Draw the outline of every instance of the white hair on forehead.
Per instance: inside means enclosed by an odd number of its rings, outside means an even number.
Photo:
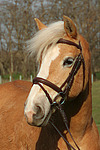
[[[63,21],[59,21],[54,23],[53,23],[49,25],[48,26],[48,27],[41,30],[37,32],[31,40],[27,41],[28,46],[27,49],[28,47],[28,52],[31,54],[36,55],[37,59],[38,62],[39,60],[40,57],[42,52],[44,53],[42,55],[46,55],[45,54],[47,50],[48,46],[52,45],[53,47],[56,44],[59,39],[63,37],[65,32],[64,27],[64,23]]]

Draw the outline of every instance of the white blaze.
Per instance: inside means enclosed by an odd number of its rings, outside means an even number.
[[[52,62],[53,61],[59,56],[60,52],[59,50],[61,49],[56,45],[54,48],[50,48],[47,53],[43,60],[42,61],[41,67],[37,76],[40,77],[45,78],[43,79],[47,79],[47,78],[49,75],[49,69]],[[35,103],[42,103],[42,100],[40,100],[40,96],[42,99],[43,94],[44,95],[46,94],[43,92],[39,92],[40,88],[41,87],[37,85],[33,85],[33,87],[32,87],[27,100],[26,110],[28,111],[30,108],[33,108]],[[49,103],[46,99],[46,103],[45,101],[43,101],[44,105],[46,105],[50,104]],[[48,107],[46,106],[47,108],[48,110]]]
[[[59,50],[60,48],[57,46],[56,45],[53,49],[49,49],[47,53],[45,59],[44,57],[44,61],[43,59],[42,62],[40,70],[37,76],[40,77],[45,78],[46,79],[49,75],[49,68],[53,60],[54,60],[58,57],[60,53]]]

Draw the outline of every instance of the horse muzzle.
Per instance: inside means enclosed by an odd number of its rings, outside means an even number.
[[[43,108],[42,107],[37,105],[36,107],[35,105],[35,109],[30,109],[29,111],[25,105],[25,109],[24,114],[26,118],[28,124],[34,126],[40,126],[42,123],[45,117],[45,113]]]
[[[26,101],[24,108],[25,106],[24,110],[24,114],[26,118],[28,124],[34,126],[46,126],[50,118],[52,113],[50,109],[50,105],[48,101],[46,99],[46,103],[44,99],[43,103],[42,100],[39,100],[37,103],[36,100],[33,104],[32,102],[32,106],[29,102],[28,104],[28,99],[27,102]]]

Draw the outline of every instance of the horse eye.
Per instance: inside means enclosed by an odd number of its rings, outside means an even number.
[[[70,57],[69,57],[65,59],[63,63],[63,66],[69,67],[72,66],[74,59]]]

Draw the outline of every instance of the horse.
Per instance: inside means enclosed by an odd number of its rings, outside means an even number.
[[[87,150],[100,150],[100,139],[98,131],[95,123],[92,116],[92,97],[91,86],[92,88],[91,79],[91,55],[89,50],[89,46],[86,40],[78,33],[75,25],[71,19],[67,16],[63,16],[63,21],[59,21],[51,24],[47,26],[42,23],[39,19],[35,18],[39,30],[36,34],[32,39],[28,41],[28,52],[35,56],[39,67],[38,75],[33,79],[33,83],[26,81],[15,81],[8,83],[0,85],[0,149],[5,150],[46,150]]]

